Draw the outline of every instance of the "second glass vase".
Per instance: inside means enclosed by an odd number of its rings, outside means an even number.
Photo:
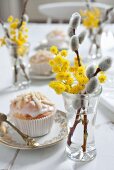
[[[20,89],[27,87],[30,83],[29,70],[29,62],[28,55],[30,46],[29,43],[27,43],[21,46],[13,45],[8,45],[8,49],[10,53],[11,60],[12,70],[12,78],[13,76],[12,84],[12,88],[17,89],[15,90]]]

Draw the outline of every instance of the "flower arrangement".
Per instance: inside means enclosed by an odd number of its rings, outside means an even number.
[[[104,58],[97,66],[97,67],[93,65],[85,66],[79,54],[79,47],[83,41],[85,36],[85,32],[81,32],[78,36],[77,33],[77,28],[79,25],[81,20],[81,16],[77,13],[74,13],[71,17],[69,24],[69,28],[68,30],[70,38],[70,46],[72,50],[74,53],[74,62],[73,66],[67,58],[68,54],[66,50],[58,51],[57,47],[53,45],[50,49],[51,52],[55,55],[54,59],[50,60],[50,66],[52,67],[52,71],[56,74],[56,80],[50,82],[49,85],[52,89],[54,89],[57,94],[61,94],[65,93],[79,95],[87,95],[94,94],[95,91],[99,88],[99,84],[103,83],[106,81],[106,77],[105,72],[106,71],[110,68],[112,63],[112,59],[109,57]],[[85,106],[84,105],[83,100],[81,97],[80,102],[75,101],[73,102],[73,106],[77,111],[76,117],[73,125],[70,129],[68,136],[67,144],[70,146],[72,142],[71,138],[78,123],[82,122],[82,123],[84,127],[84,141],[82,147],[83,152],[86,152],[87,136],[87,115],[85,111],[84,110]],[[83,119],[80,113],[83,112]]]
[[[113,8],[112,7],[106,10],[105,11],[103,15],[101,11],[99,8],[91,7],[91,4],[87,2],[86,7],[88,7],[84,10],[81,10],[80,13],[82,17],[82,23],[86,28],[89,32],[89,37],[91,40],[91,44],[89,50],[89,55],[92,55],[92,48],[93,50],[95,44],[96,48],[96,56],[100,57],[102,56],[101,51],[100,41],[101,39],[101,35],[103,31],[103,27],[105,23],[114,23],[114,20],[112,19],[114,14]]]
[[[16,83],[18,78],[18,72],[19,70],[17,64],[18,63],[25,77],[25,79],[29,81],[29,78],[26,72],[26,69],[23,63],[21,58],[22,58],[28,53],[29,49],[28,36],[28,32],[27,23],[29,19],[27,15],[26,13],[25,15],[26,9],[26,7],[28,0],[26,0],[24,4],[24,9],[23,7],[22,15],[20,19],[16,18],[12,17],[14,16],[9,16],[7,20],[8,24],[7,23],[7,27],[4,23],[0,18],[0,22],[4,31],[4,35],[1,39],[0,37],[0,46],[6,45],[10,50],[11,51],[11,55],[15,60],[14,69],[15,73],[15,78],[14,82]],[[19,60],[19,64],[18,62]]]

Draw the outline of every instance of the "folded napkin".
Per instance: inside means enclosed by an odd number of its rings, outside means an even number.
[[[113,61],[112,67],[108,70],[106,71],[107,79],[106,84],[105,82],[102,86],[103,92],[102,90],[101,98],[100,102],[106,107],[111,110],[113,114],[114,112],[114,68],[113,66],[114,62],[114,58],[112,57]],[[114,49],[111,50],[107,52],[107,56],[111,56],[113,56],[114,52]]]
[[[114,98],[112,99],[108,97],[107,98],[107,94],[106,96],[102,95],[101,98],[100,103],[104,105],[106,107],[111,111],[114,113]],[[114,95],[114,94],[113,93],[113,95]]]

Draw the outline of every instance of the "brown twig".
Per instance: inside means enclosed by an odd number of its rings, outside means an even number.
[[[81,65],[79,54],[78,50],[75,51],[75,52],[77,56],[78,64],[80,67]]]
[[[83,145],[82,146],[83,152],[86,152],[87,144],[87,138],[88,134],[87,129],[88,120],[87,119],[87,115],[85,111],[84,112],[83,116],[84,118],[83,123],[84,127],[83,136]]]
[[[12,45],[12,49],[14,53],[14,57],[13,55],[15,63],[13,64],[14,70],[14,83],[17,83],[18,79],[18,71],[17,64],[18,56],[17,55],[15,46],[13,47]]]
[[[93,77],[94,77],[102,70],[99,68],[97,68],[95,74],[94,72]]]
[[[90,10],[91,8],[90,4],[88,0],[85,0],[87,9]]]
[[[3,20],[0,19],[0,22],[6,35],[8,39],[9,38],[10,40],[10,36],[7,29],[4,27],[4,23]]]
[[[108,15],[114,8],[112,7],[106,10],[104,19],[99,22],[99,26],[100,25],[106,21],[107,21],[108,17]]]
[[[103,32],[100,30],[102,30],[101,26],[93,36],[93,39],[90,46],[89,51],[89,53],[90,55],[94,44],[97,44],[96,39],[96,38],[99,33],[99,35]],[[93,31],[90,32],[91,34],[90,36],[92,36],[92,32]],[[96,45],[96,47],[97,47],[97,46]]]
[[[27,81],[29,81],[29,78],[26,72],[25,67],[21,62],[20,65],[20,66],[22,70]]]
[[[3,20],[0,19],[0,22],[3,27],[4,25],[4,24]]]
[[[73,28],[73,33],[75,36],[75,28]]]
[[[17,79],[18,73],[17,64],[15,62],[14,67],[14,83],[18,82],[17,81]]]
[[[68,135],[67,144],[70,146],[72,142],[71,143],[71,138],[73,134],[76,127],[81,120],[79,118],[80,116],[80,112],[81,108],[77,110],[77,112],[75,120],[73,126],[71,127]]]
[[[25,14],[26,10],[27,4],[29,0],[26,0],[24,4],[24,5],[21,17],[20,22],[18,26],[18,30],[22,25],[23,21],[23,15]]]

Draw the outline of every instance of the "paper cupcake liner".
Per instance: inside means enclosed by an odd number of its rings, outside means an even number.
[[[31,63],[31,71],[37,75],[49,75],[51,72],[51,68],[48,63],[41,63],[35,64]]]
[[[50,115],[39,119],[29,120],[25,120],[19,119],[13,116],[12,115],[12,119],[16,127],[24,133],[32,137],[36,137],[45,135],[50,132],[51,129],[53,124],[54,118],[54,114],[52,114]]]

